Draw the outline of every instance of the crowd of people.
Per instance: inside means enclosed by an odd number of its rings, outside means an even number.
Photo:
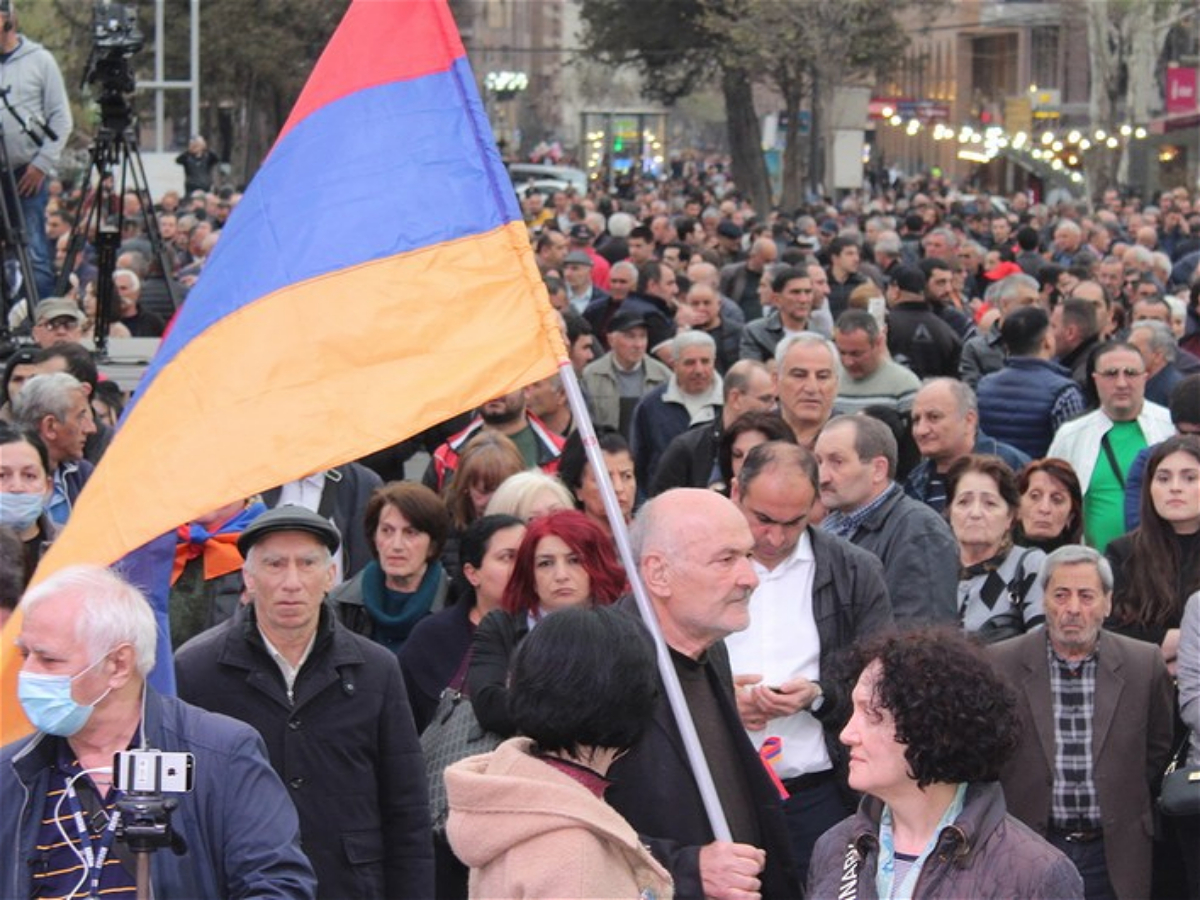
[[[4,613],[23,603],[21,703],[39,733],[0,755],[7,896],[134,895],[134,862],[108,835],[121,810],[108,759],[140,743],[195,754],[197,783],[174,813],[186,855],[154,857],[155,884],[189,896],[570,896],[813,897],[1200,897],[1200,821],[1157,814],[1155,794],[1173,748],[1200,745],[1200,207],[1185,190],[1163,191],[1152,203],[1108,191],[1097,204],[1032,202],[1027,193],[962,200],[946,185],[926,181],[793,211],[756,212],[729,181],[650,182],[624,197],[531,192],[521,200],[533,252],[596,428],[605,474],[588,460],[561,374],[506,394],[397,446],[215,509],[176,530],[167,634],[157,634],[136,589],[105,570],[77,567],[21,594],[108,445],[125,400],[82,347],[94,329],[96,272],[87,251],[74,261],[69,296],[44,298],[16,327],[33,339],[5,363],[0,408],[0,541]],[[197,188],[146,210],[127,196],[112,320],[132,336],[158,336],[202,267],[240,195]],[[732,839],[716,840],[630,594],[632,577],[644,585],[710,768]],[[463,698],[494,751],[431,771],[424,740],[449,699]],[[46,233],[59,246],[89,202],[77,189],[50,181]],[[157,640],[172,645],[179,699],[158,695],[146,680]],[[615,528],[630,529],[636,572],[625,572],[613,545]],[[150,253],[145,217],[154,216],[169,253]],[[624,522],[609,522],[601,494],[609,480]],[[444,785],[448,817],[431,808],[430,779]],[[405,478],[419,450],[429,451],[423,478]]]

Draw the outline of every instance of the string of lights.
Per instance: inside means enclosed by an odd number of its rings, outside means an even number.
[[[1111,132],[1104,128],[1069,126],[1010,132],[1000,126],[988,126],[978,129],[967,123],[956,129],[938,122],[930,126],[917,118],[906,119],[889,106],[881,110],[882,121],[895,128],[901,129],[911,138],[929,130],[932,139],[939,142],[956,141],[959,145],[958,158],[982,164],[990,162],[1003,153],[1022,155],[1048,166],[1076,183],[1082,183],[1085,175],[1079,170],[1088,151],[1101,148],[1116,150],[1124,143],[1143,140],[1150,134],[1145,127],[1125,124]]]

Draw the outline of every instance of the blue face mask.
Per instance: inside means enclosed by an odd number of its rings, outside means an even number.
[[[102,657],[74,676],[39,674],[22,671],[18,673],[18,699],[29,720],[37,730],[61,737],[69,737],[77,733],[87,722],[96,704],[103,700],[111,689],[107,690],[90,705],[81,705],[72,698],[72,685],[74,681],[102,662],[107,656]]]
[[[30,493],[0,492],[0,525],[12,528],[20,534],[32,526],[43,512],[45,507],[45,495],[41,493]]]

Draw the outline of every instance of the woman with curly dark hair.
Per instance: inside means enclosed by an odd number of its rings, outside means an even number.
[[[957,632],[929,629],[879,637],[859,649],[862,670],[852,694],[853,712],[839,739],[849,748],[849,785],[864,794],[857,813],[833,828],[818,841],[810,867],[809,897],[914,898],[1000,896],[1008,898],[1081,898],[1084,890],[1076,868],[1064,855],[1007,813],[998,774],[1017,746],[1019,727],[1012,690],[996,675],[980,650]]]

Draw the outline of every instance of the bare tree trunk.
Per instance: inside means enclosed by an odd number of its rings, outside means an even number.
[[[1116,110],[1119,94],[1121,59],[1121,35],[1111,19],[1112,12],[1109,0],[1083,0],[1088,32],[1089,59],[1091,66],[1091,82],[1089,102],[1090,119],[1095,126],[1111,133],[1115,126]],[[1084,157],[1094,198],[1101,196],[1107,189],[1117,184],[1118,155],[1098,141]]]
[[[820,94],[825,80],[815,63],[809,66],[810,81],[811,85],[809,159],[808,176],[809,188],[814,195],[822,195],[821,183],[824,176],[824,158],[823,131],[825,127],[823,109],[820,102]]]
[[[1138,0],[1137,4],[1127,11],[1122,23],[1123,29],[1128,35],[1128,57],[1126,61],[1127,80],[1126,85],[1126,122],[1134,126],[1145,125],[1151,119],[1153,101],[1159,96],[1156,78],[1159,60],[1171,27],[1180,20],[1183,10],[1182,0]],[[1118,173],[1121,183],[1129,183],[1129,141],[1123,143]]]
[[[749,197],[757,212],[764,215],[771,207],[770,186],[762,149],[761,130],[754,106],[750,78],[746,72],[735,68],[728,68],[723,71],[722,84],[726,113],[726,124],[735,182],[745,195]]]
[[[782,162],[782,191],[780,204],[783,209],[789,211],[795,210],[803,204],[806,171],[805,160],[805,146],[801,139],[799,125],[801,100],[803,95],[801,86],[791,85],[785,96],[785,104],[787,120],[785,136],[785,146]]]

